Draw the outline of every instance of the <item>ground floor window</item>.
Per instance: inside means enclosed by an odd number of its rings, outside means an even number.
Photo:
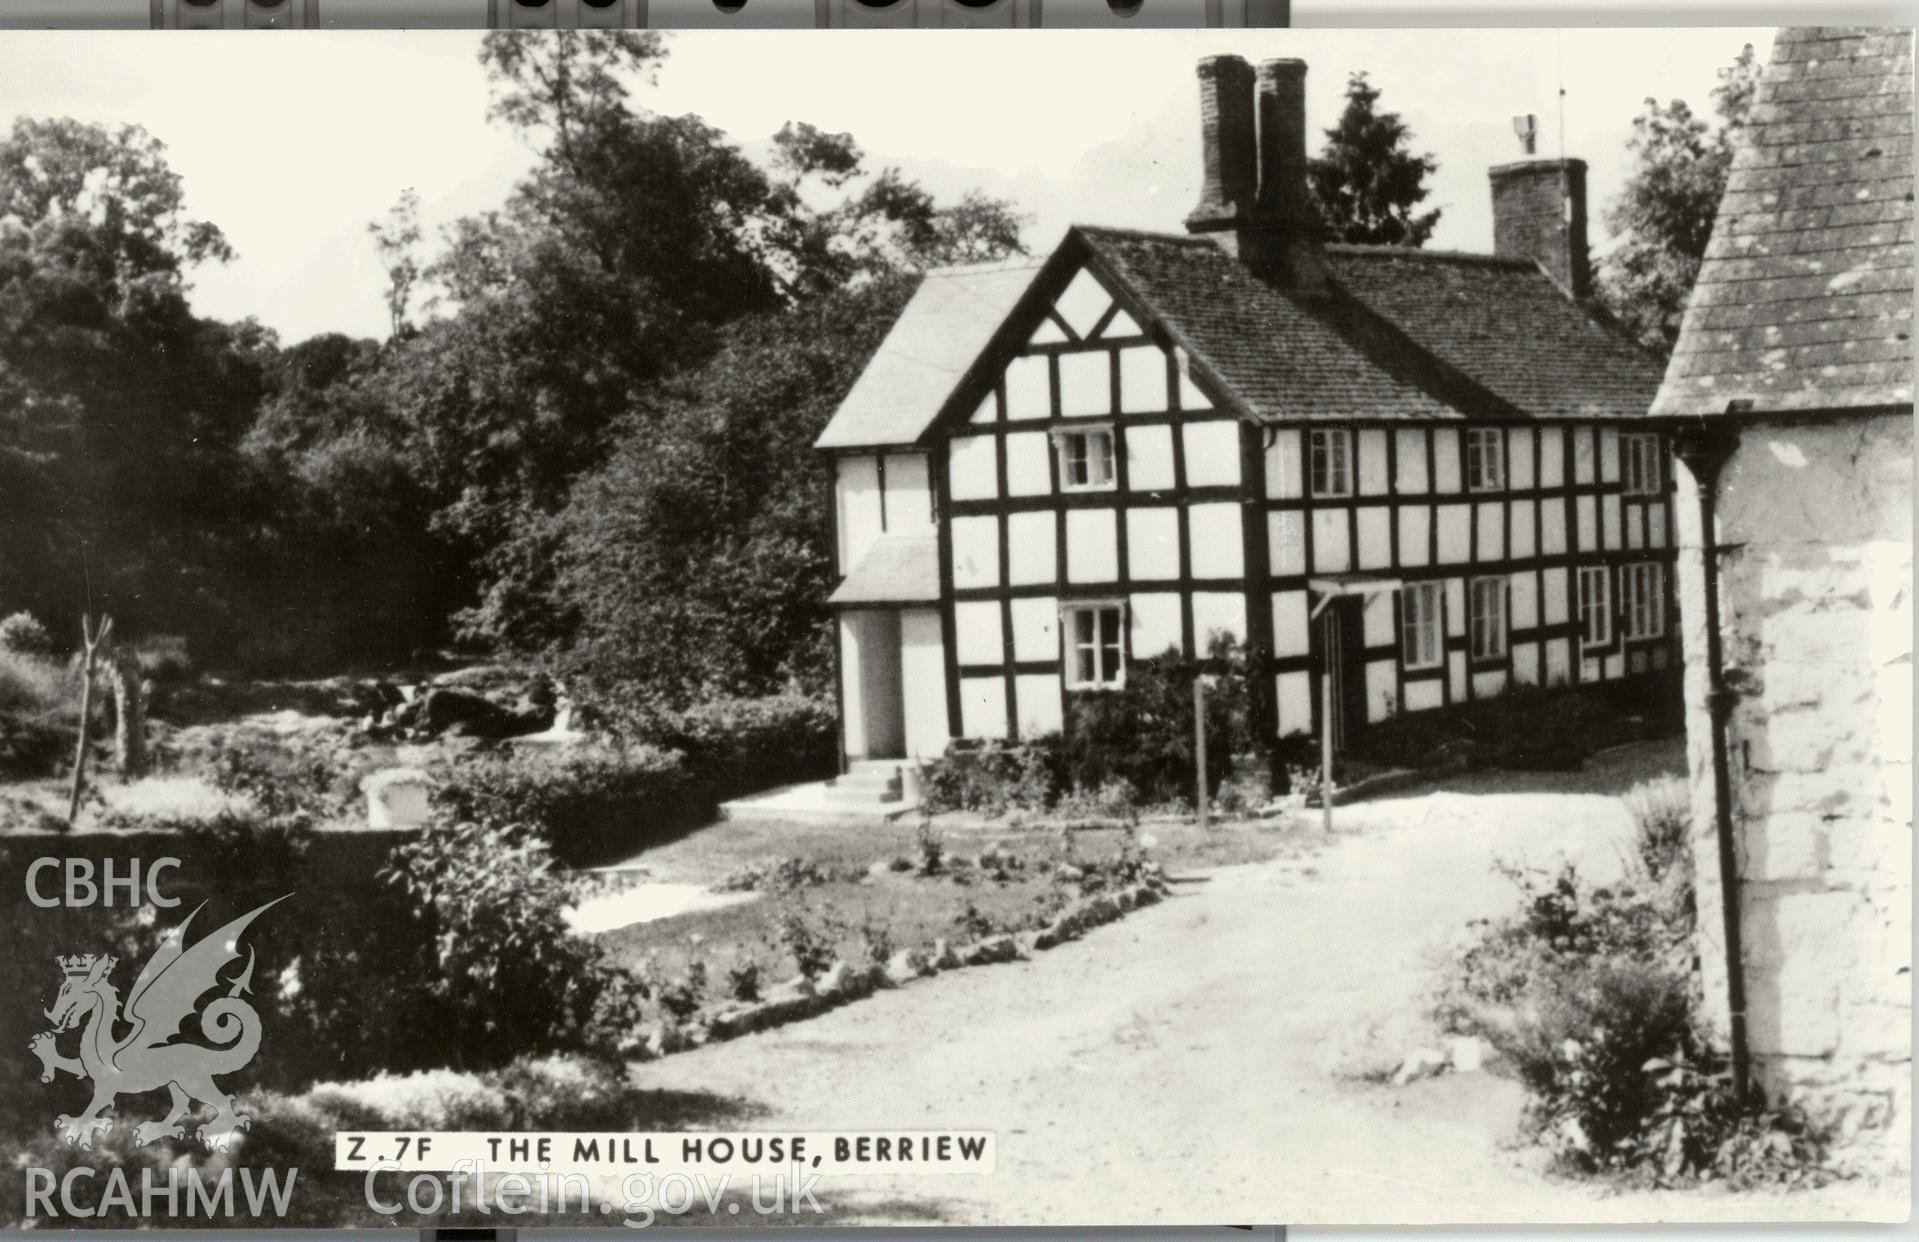
[[[1442,664],[1441,629],[1442,584],[1436,582],[1410,584],[1402,594],[1403,658],[1407,671],[1435,668]]]
[[[1471,657],[1476,660],[1496,659],[1505,656],[1507,650],[1506,579],[1502,577],[1473,578],[1468,585],[1468,626]]]
[[[1625,565],[1621,571],[1622,597],[1625,637],[1632,639],[1656,638],[1665,634],[1663,565],[1655,562]]]
[[[1068,644],[1067,685],[1069,689],[1089,689],[1112,688],[1121,685],[1124,679],[1123,630],[1123,609],[1118,603],[1101,603],[1068,607],[1063,610],[1065,635]]]
[[[1579,570],[1579,607],[1582,645],[1587,648],[1608,646],[1612,641],[1611,570],[1606,566],[1584,567]]]

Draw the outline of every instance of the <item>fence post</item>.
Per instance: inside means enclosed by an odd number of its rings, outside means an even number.
[[[1195,676],[1193,691],[1195,721],[1196,801],[1199,827],[1203,830],[1209,828],[1209,804],[1207,774],[1207,745],[1205,712],[1206,700],[1204,674]]]
[[[1334,657],[1333,631],[1334,619],[1332,610],[1328,609],[1326,615],[1326,658],[1321,673],[1322,700],[1321,719],[1322,759],[1321,782],[1322,819],[1324,832],[1329,835],[1333,832],[1332,795],[1333,791],[1334,741],[1333,713],[1334,693],[1333,661]]]

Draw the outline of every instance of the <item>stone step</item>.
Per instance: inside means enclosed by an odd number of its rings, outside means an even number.
[[[827,785],[821,792],[824,799],[837,804],[863,806],[878,806],[903,801],[902,792],[897,785],[887,788]]]
[[[848,767],[850,773],[864,774],[869,773],[878,773],[890,776],[897,775],[906,761],[898,759],[856,759],[849,762]]]
[[[829,783],[833,788],[871,790],[877,792],[887,792],[898,793],[902,786],[901,777],[896,773],[864,772],[852,772],[832,779]]]

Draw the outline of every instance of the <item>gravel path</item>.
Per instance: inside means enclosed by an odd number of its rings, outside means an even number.
[[[1678,763],[1674,746],[1622,753],[1578,776],[1481,776],[1435,791],[1340,810],[1336,838],[1315,857],[1217,869],[1177,884],[1174,898],[1031,961],[958,972],[887,993],[809,1022],[636,1067],[642,1085],[716,1091],[766,1108],[753,1129],[995,1129],[1000,1161],[996,1174],[829,1180],[821,1197],[836,1219],[1002,1225],[1797,1219],[1904,1215],[1904,1191],[1850,1183],[1824,1192],[1791,1194],[1613,1194],[1539,1173],[1535,1153],[1512,1142],[1522,1098],[1516,1085],[1488,1074],[1447,1075],[1394,1090],[1349,1076],[1359,1070],[1388,1068],[1426,1036],[1415,1023],[1439,957],[1469,919],[1511,908],[1513,888],[1489,866],[1497,858],[1550,866],[1563,854],[1594,875],[1616,871],[1630,824],[1615,794],[1640,776]]]

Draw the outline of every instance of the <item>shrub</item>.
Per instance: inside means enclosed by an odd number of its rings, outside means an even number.
[[[325,759],[295,747],[271,744],[248,746],[234,739],[222,738],[217,742],[207,772],[208,782],[222,792],[248,799],[269,821],[296,818],[323,819],[344,809],[343,800],[335,795],[335,770]]]
[[[44,719],[21,719],[0,712],[0,779],[23,780],[47,776],[57,771],[73,743],[72,732]]]
[[[1083,789],[1099,789],[1115,779],[1125,779],[1145,803],[1193,804],[1195,777],[1193,682],[1204,673],[1215,675],[1206,695],[1207,757],[1206,786],[1210,798],[1231,771],[1235,754],[1257,749],[1261,741],[1253,736],[1246,663],[1236,642],[1224,635],[1215,640],[1205,661],[1185,660],[1170,651],[1157,659],[1137,661],[1129,667],[1125,684],[1118,689],[1076,694],[1070,699],[1061,757],[1066,784]]]
[[[733,999],[743,1002],[754,1002],[761,999],[762,974],[759,962],[749,957],[740,960],[727,968],[727,990]]]
[[[682,751],[705,796],[716,802],[768,787],[832,775],[837,761],[838,719],[832,702],[796,692],[757,698],[720,698],[654,721],[641,737],[651,744]]]
[[[916,842],[919,858],[916,873],[921,876],[928,877],[940,874],[944,867],[944,844],[940,833],[928,822],[923,821],[916,831]]]
[[[1627,793],[1624,798],[1636,828],[1634,843],[1638,860],[1648,878],[1655,882],[1662,882],[1675,873],[1683,873],[1690,881],[1692,861],[1689,839],[1692,817],[1689,785],[1682,777],[1669,776],[1640,783]]]
[[[0,715],[28,719],[62,715],[70,722],[77,713],[77,674],[70,674],[51,659],[36,655],[0,651]]]
[[[1060,772],[1060,738],[1051,736],[1022,742],[955,740],[942,757],[925,765],[922,774],[921,804],[928,814],[959,810],[997,816],[1011,810],[1042,811],[1052,804],[1062,784]]]
[[[781,914],[776,926],[775,947],[792,958],[800,975],[809,980],[822,976],[831,966],[835,954],[831,937],[809,922],[798,909],[788,909]]]
[[[52,636],[43,624],[29,613],[21,611],[0,620],[0,653],[51,660],[54,650]]]
[[[698,794],[682,754],[644,745],[569,748],[509,747],[475,752],[454,764],[435,793],[436,805],[448,819],[498,829],[528,829],[546,838],[559,858],[570,863],[596,861],[666,839],[703,819],[712,804]]]
[[[1055,809],[1060,817],[1070,820],[1123,820],[1129,822],[1137,820],[1140,798],[1137,789],[1124,777],[1114,777],[1106,780],[1095,789],[1075,788],[1062,796]]]

